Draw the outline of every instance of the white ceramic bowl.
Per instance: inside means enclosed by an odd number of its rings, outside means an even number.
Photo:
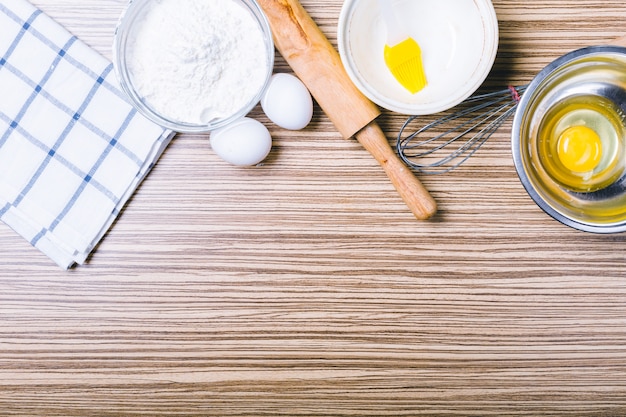
[[[383,52],[386,41],[386,28],[379,9],[378,0],[346,0],[341,11],[338,27],[338,46],[341,58],[348,75],[365,96],[382,107],[403,114],[417,115],[434,114],[454,107],[477,90],[490,72],[496,57],[499,39],[497,16],[490,0],[393,0],[396,15],[410,36],[416,40],[422,49],[422,58],[428,83],[426,87],[414,95],[403,88],[390,73],[384,62]]]

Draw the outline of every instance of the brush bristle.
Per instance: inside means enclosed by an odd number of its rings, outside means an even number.
[[[427,85],[427,81],[421,57],[421,49],[415,40],[410,37],[392,47],[386,45],[384,53],[385,61],[391,72],[401,85],[413,94],[417,93]]]
[[[415,58],[405,62],[402,64],[390,70],[401,85],[413,94],[417,93],[427,85],[427,82],[421,59]]]

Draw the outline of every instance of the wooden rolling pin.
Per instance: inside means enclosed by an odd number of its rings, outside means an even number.
[[[302,6],[297,0],[258,0],[270,23],[276,47],[290,66],[307,87],[322,109],[345,138],[355,137],[377,160],[406,204],[418,219],[427,219],[437,212],[437,204],[421,183],[396,155],[381,129],[375,121],[380,113],[379,109],[356,88],[345,71],[338,53]]]

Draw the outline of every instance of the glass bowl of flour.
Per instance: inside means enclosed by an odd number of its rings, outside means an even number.
[[[121,86],[139,111],[157,124],[178,132],[207,132],[226,125],[247,114],[260,100],[271,78],[274,62],[274,46],[268,21],[255,0],[131,0],[121,18],[115,34],[113,47],[114,65]]]

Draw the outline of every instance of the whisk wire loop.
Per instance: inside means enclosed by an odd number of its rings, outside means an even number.
[[[489,93],[477,94],[467,99],[452,112],[444,115],[438,119],[427,124],[405,137],[404,133],[419,116],[412,116],[407,119],[401,128],[397,138],[397,151],[402,160],[410,167],[419,172],[426,174],[440,174],[448,172],[458,167],[478,151],[483,145],[505,122],[514,112],[526,86],[515,87],[510,86],[506,89]],[[467,138],[455,149],[438,157],[448,147],[463,138]],[[425,137],[427,133],[438,129],[443,131],[430,137]]]

